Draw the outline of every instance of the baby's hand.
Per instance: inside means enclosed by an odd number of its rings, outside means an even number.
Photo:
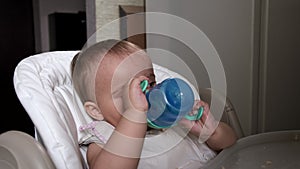
[[[181,125],[185,128],[190,129],[190,131],[189,132],[194,135],[199,137],[201,133],[201,135],[212,135],[216,127],[217,123],[214,118],[212,114],[210,112],[209,106],[206,102],[202,101],[196,100],[194,104],[193,111],[193,112],[196,111],[197,112],[200,107],[203,107],[203,114],[201,118],[199,120],[195,121],[188,120],[184,118],[178,123]]]
[[[141,77],[136,77],[131,80],[125,90],[123,96],[123,100],[125,104],[125,110],[133,110],[142,112],[146,112],[148,109],[148,103],[146,99],[145,95],[142,90],[140,86],[140,83],[144,80],[148,80],[148,78],[144,76],[139,76]]]

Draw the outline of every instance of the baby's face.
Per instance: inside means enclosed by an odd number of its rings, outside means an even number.
[[[149,84],[154,86],[155,82],[155,76],[153,70],[152,63],[149,57],[143,54],[134,54],[124,58],[117,57],[113,58],[104,58],[102,61],[97,74],[96,93],[97,102],[103,115],[105,120],[109,122],[116,127],[124,111],[123,102],[122,100],[123,92],[132,78],[141,76],[145,76],[149,78]]]

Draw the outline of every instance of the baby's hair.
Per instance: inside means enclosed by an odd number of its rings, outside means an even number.
[[[71,68],[70,66],[71,72],[71,76],[73,76],[74,68],[75,68],[76,60],[78,59],[80,52],[76,53],[72,59],[71,64]]]
[[[134,53],[140,51],[144,50],[132,43],[124,40],[108,39],[110,40],[105,40],[97,43],[87,48],[82,50],[75,55],[74,56],[71,63],[71,72],[74,88],[82,102],[83,103],[87,101],[91,101],[96,103],[95,88],[95,80],[98,67],[100,63],[104,56],[107,57],[119,57],[121,58],[126,57]]]

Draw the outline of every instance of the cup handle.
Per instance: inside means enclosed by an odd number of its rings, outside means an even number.
[[[143,80],[140,85],[142,92],[145,92],[149,84],[150,83],[146,80]]]
[[[193,115],[188,115],[190,114],[185,115],[185,118],[192,121],[199,120],[201,117],[203,113],[204,109],[205,108],[201,107],[198,109],[198,113]]]

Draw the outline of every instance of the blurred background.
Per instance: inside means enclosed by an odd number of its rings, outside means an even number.
[[[2,0],[0,8],[1,17],[0,24],[1,75],[2,99],[1,103],[2,111],[0,133],[10,130],[19,130],[34,135],[34,128],[32,122],[18,100],[14,90],[13,81],[13,75],[16,65],[24,58],[42,52],[61,50],[80,50],[90,36],[94,35],[97,29],[119,17],[138,12],[162,12],[175,15],[185,19],[201,29],[209,38],[219,54],[225,71],[227,82],[227,95],[234,104],[245,135],[277,130],[300,129],[300,109],[298,105],[300,101],[300,66],[300,1],[296,0],[250,0],[238,1],[230,0],[226,1],[218,0],[207,1],[203,0],[196,1],[190,0],[185,1],[177,0],[53,0]],[[171,53],[150,53],[154,62],[158,62],[171,69],[188,76],[186,72],[173,61],[174,54],[178,56],[190,66],[197,79],[196,83],[202,87],[210,87],[209,79],[204,65],[196,60],[197,56],[184,44],[170,37],[155,35],[141,35],[126,38],[144,48],[161,48]],[[147,20],[147,16],[139,20],[128,20],[110,30],[109,34],[113,34],[117,38],[122,38],[135,29],[154,30],[159,23],[155,20]],[[97,36],[101,39],[106,33]],[[171,27],[167,28],[172,31]]]

